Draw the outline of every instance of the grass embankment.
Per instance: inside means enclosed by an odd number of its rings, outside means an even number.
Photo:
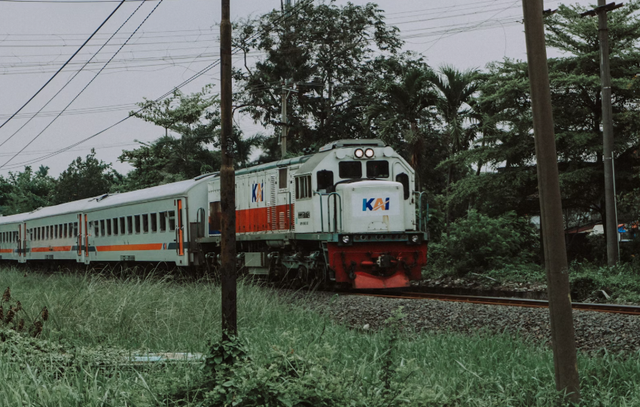
[[[332,323],[329,319],[301,307],[289,305],[268,290],[240,284],[238,295],[240,339],[247,356],[233,371],[223,373],[225,380],[210,386],[206,405],[224,405],[222,400],[235,400],[241,406],[259,405],[454,406],[552,406],[555,399],[552,356],[550,350],[525,344],[514,337],[481,335],[468,337],[452,334],[419,335],[393,328],[394,322],[386,332],[360,332]],[[206,283],[179,284],[154,278],[122,280],[110,280],[93,276],[21,274],[12,269],[0,272],[0,288],[10,286],[13,299],[20,300],[27,314],[34,316],[46,305],[50,316],[39,339],[16,338],[5,331],[0,336],[0,405],[77,406],[172,405],[167,395],[198,387],[206,370],[199,364],[174,363],[133,366],[123,355],[141,352],[208,352],[208,340],[220,338],[220,293],[218,288]],[[581,355],[579,360],[584,406],[640,406],[640,355],[592,357]]]
[[[640,260],[633,263],[623,263],[614,267],[599,266],[588,263],[571,263],[569,269],[569,277],[572,289],[572,295],[576,301],[592,301],[625,304],[640,304]],[[482,284],[484,288],[509,287],[517,284],[538,286],[547,284],[544,267],[536,264],[516,264],[493,270],[465,274],[452,270],[429,268],[423,273],[423,278],[429,280],[436,280],[446,278],[458,279],[462,282],[473,281]],[[606,292],[606,297],[602,292]]]

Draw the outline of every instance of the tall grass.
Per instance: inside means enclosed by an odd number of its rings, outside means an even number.
[[[310,392],[343,401],[342,405],[367,406],[399,405],[422,406],[553,406],[557,398],[553,377],[553,362],[550,350],[527,344],[517,338],[479,333],[471,337],[455,334],[421,334],[392,327],[380,332],[359,331],[346,327],[262,288],[240,284],[238,292],[239,333],[251,362],[236,375],[239,393],[249,386],[267,386],[279,394]],[[51,314],[40,339],[18,339],[4,332],[0,337],[0,406],[125,406],[168,405],[175,402],[166,396],[180,390],[196,388],[202,377],[202,365],[182,363],[134,365],[124,355],[141,351],[207,352],[209,341],[220,338],[220,290],[210,283],[174,283],[168,278],[149,277],[112,280],[90,275],[24,275],[14,270],[0,271],[0,288],[11,287],[12,296],[19,299],[28,312],[34,315],[45,305]],[[640,355],[605,355],[601,357],[579,356],[584,406],[640,406]]]

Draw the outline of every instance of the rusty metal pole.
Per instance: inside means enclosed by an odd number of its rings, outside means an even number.
[[[566,392],[568,400],[575,402],[580,401],[580,392],[568,273],[568,265],[565,244],[556,150],[544,33],[543,18],[543,0],[522,0],[523,7],[529,75],[530,81],[536,154],[542,230],[544,231],[543,240],[548,289],[552,343],[554,358],[556,389]]]
[[[233,166],[232,129],[232,85],[231,70],[232,66],[230,8],[230,0],[221,0],[222,6],[222,13],[220,33],[221,73],[221,89],[220,93],[221,107],[221,144],[222,164],[220,173],[221,193],[221,209],[222,213],[221,226],[221,269],[222,313],[222,339],[227,340],[237,335],[237,292],[236,269],[236,240],[235,231],[236,227],[235,206],[235,175]]]

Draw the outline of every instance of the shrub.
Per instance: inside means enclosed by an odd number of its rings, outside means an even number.
[[[471,209],[466,217],[458,219],[450,225],[449,235],[443,235],[440,242],[430,244],[429,251],[429,267],[453,269],[460,274],[465,274],[469,272],[481,272],[492,269],[501,268],[507,265],[529,263],[533,262],[537,259],[540,245],[538,232],[533,224],[527,219],[510,212],[495,218],[489,217]]]

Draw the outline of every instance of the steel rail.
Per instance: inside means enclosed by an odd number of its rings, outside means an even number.
[[[463,302],[477,304],[526,307],[535,308],[548,308],[548,301],[544,300],[523,299],[517,298],[474,296],[464,295],[438,294],[415,292],[403,292],[398,294],[392,294],[356,293],[352,295],[372,296],[388,298],[403,299],[426,299],[455,302]],[[576,310],[623,314],[632,315],[640,315],[640,306],[609,304],[579,303],[572,303],[572,308]]]

